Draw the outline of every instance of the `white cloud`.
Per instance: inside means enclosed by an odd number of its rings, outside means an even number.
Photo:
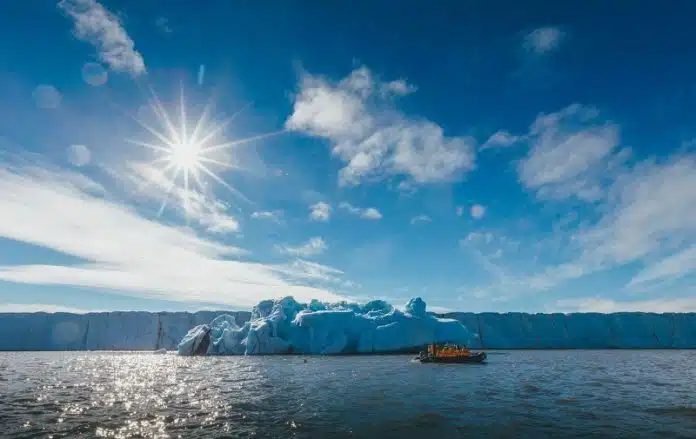
[[[427,215],[423,214],[411,218],[410,223],[413,225],[421,223],[432,222],[431,218]]]
[[[619,268],[636,270],[626,285],[628,291],[664,290],[678,281],[687,286],[696,272],[696,190],[696,154],[685,149],[661,159],[652,158],[638,162],[630,156],[631,151],[619,144],[619,127],[610,122],[601,120],[596,110],[575,104],[558,112],[538,116],[523,139],[531,145],[527,156],[517,163],[519,178],[523,186],[536,192],[538,198],[548,202],[575,199],[585,203],[583,215],[559,213],[549,234],[522,237],[521,245],[512,248],[486,243],[482,253],[486,260],[481,262],[491,274],[501,268],[505,276],[495,285],[487,285],[486,289],[493,295],[539,292],[585,276]],[[467,240],[481,246],[486,235],[471,234]],[[555,209],[565,204],[544,206]],[[502,265],[516,256],[514,263]]]
[[[596,121],[598,114],[594,109],[574,104],[558,112],[539,116],[530,128],[527,138],[530,144],[530,151],[518,164],[517,168],[520,181],[525,188],[535,190],[540,198],[549,199],[564,199],[574,197],[584,201],[597,201],[603,197],[602,183],[610,178],[620,162],[625,158],[625,153],[614,154],[619,142],[619,130],[617,126],[607,122],[601,123]]]
[[[12,303],[6,303],[4,304],[0,304],[0,313],[35,313],[39,312],[52,313],[66,313],[83,314],[93,312],[102,312],[105,310],[95,309],[85,309],[49,304],[34,304]]]
[[[603,313],[626,312],[649,312],[653,313],[690,312],[696,312],[696,297],[669,299],[641,300],[631,301],[618,301],[606,298],[595,297],[591,298],[571,299],[557,301],[554,305],[547,307],[548,312],[562,312],[566,313],[577,312],[592,312]]]
[[[211,195],[207,195],[191,188],[187,190],[175,184],[163,171],[148,164],[140,163],[128,163],[125,169],[111,173],[120,180],[132,186],[134,196],[148,199],[161,203],[167,200],[167,205],[172,206],[188,221],[194,221],[208,231],[214,233],[229,233],[238,232],[240,227],[239,222],[236,218],[228,214],[229,206],[225,203]]]
[[[323,253],[328,247],[324,240],[320,237],[313,237],[306,243],[298,246],[278,245],[278,250],[286,254],[299,257],[309,257],[316,256]]]
[[[626,285],[629,290],[646,290],[683,278],[696,273],[696,192],[692,188],[696,187],[696,155],[678,155],[659,162],[648,160],[617,177],[606,193],[604,201],[597,206],[598,221],[585,222],[566,229],[557,229],[551,238],[561,243],[569,254],[564,254],[558,264],[546,266],[538,273],[516,277],[500,287],[513,288],[519,292],[547,290],[565,282],[591,274],[633,264],[639,270]]]
[[[462,216],[463,216],[464,211],[464,207],[462,206],[457,206],[455,211],[457,216],[461,217]]]
[[[319,202],[310,206],[310,219],[314,221],[327,222],[329,221],[332,209],[328,203],[323,202]]]
[[[477,219],[482,219],[486,212],[486,208],[480,204],[476,204],[471,207],[470,212],[472,218]]]
[[[585,260],[597,267],[621,265],[640,260],[658,262],[648,262],[648,267],[637,275],[630,283],[634,286],[655,280],[681,277],[695,269],[696,223],[696,176],[696,155],[676,156],[664,163],[648,162],[642,164],[616,181],[610,193],[611,204],[602,218],[595,226],[578,234],[578,240],[585,249],[583,256]]]
[[[112,70],[128,72],[136,76],[146,72],[145,65],[141,54],[135,50],[134,43],[126,32],[118,18],[95,0],[61,0],[57,6],[74,20],[74,33],[78,38],[95,46],[99,53],[100,59],[110,66]]]
[[[326,282],[336,282],[350,283],[350,281],[342,281],[341,278],[344,274],[344,271],[338,269],[306,260],[298,259],[290,263],[277,267],[280,271],[289,275],[293,278],[300,279],[314,280]]]
[[[672,255],[666,257],[658,262],[648,266],[633,277],[628,284],[629,287],[635,287],[667,279],[677,279],[685,276],[690,273],[696,272],[696,245],[692,245],[691,247]]]
[[[394,95],[403,96],[413,93],[417,91],[417,87],[407,83],[405,80],[395,80],[381,85],[382,93],[387,96],[394,94]]]
[[[489,149],[504,148],[512,146],[524,139],[524,137],[514,135],[504,130],[500,130],[490,136],[484,144],[480,148],[481,151]]]
[[[251,213],[251,218],[255,219],[264,220],[270,220],[275,222],[279,222],[282,217],[283,217],[284,213],[282,210],[277,210],[275,211],[259,211]]]
[[[111,201],[111,195],[100,191],[101,186],[81,175],[28,166],[12,168],[5,164],[0,167],[0,237],[54,250],[85,261],[67,266],[43,264],[0,266],[0,280],[39,285],[66,285],[106,289],[138,296],[173,300],[212,302],[237,306],[251,306],[261,298],[293,295],[302,301],[314,298],[336,300],[338,296],[328,291],[288,281],[272,266],[240,259],[244,250],[202,238],[189,229],[168,226],[140,216],[133,208]]]
[[[534,30],[525,36],[523,45],[526,50],[533,52],[539,55],[551,52],[557,49],[562,41],[564,34],[558,27],[542,27]]]
[[[393,175],[405,176],[418,184],[458,180],[464,173],[474,169],[474,141],[467,137],[447,137],[440,126],[430,121],[419,118],[412,118],[396,110],[386,98],[391,94],[402,95],[407,91],[415,90],[399,82],[383,83],[375,79],[365,66],[356,70],[338,83],[333,83],[323,78],[305,74],[301,80],[300,89],[295,98],[293,113],[286,122],[287,128],[327,139],[331,142],[332,152],[347,165],[339,172],[340,183],[346,185],[357,185],[367,180],[374,180]]]
[[[343,209],[353,214],[365,219],[372,220],[378,220],[382,218],[381,213],[377,209],[372,207],[366,208],[362,208],[354,206],[347,202],[343,202],[339,204],[339,208]]]
[[[362,218],[374,220],[378,220],[382,218],[382,214],[375,208],[369,207],[371,208],[366,208],[364,209],[362,214],[361,215]]]

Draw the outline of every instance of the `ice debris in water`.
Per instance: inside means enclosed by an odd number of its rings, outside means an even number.
[[[375,300],[362,304],[344,302],[328,303],[313,300],[308,304],[297,303],[291,296],[278,300],[263,300],[253,308],[250,321],[239,327],[232,315],[219,315],[208,324],[195,326],[187,333],[178,346],[178,354],[185,355],[206,354],[210,355],[275,354],[293,353],[324,354],[395,352],[436,342],[469,343],[472,335],[458,320],[439,318],[427,313],[425,303],[420,297],[409,299],[402,312],[383,300]]]

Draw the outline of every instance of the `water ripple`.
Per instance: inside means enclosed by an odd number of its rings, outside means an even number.
[[[173,355],[154,355],[147,353],[0,353],[0,422],[3,438],[131,438],[291,437],[296,438],[346,437],[419,438],[435,435],[446,437],[661,437],[696,437],[696,369],[692,367],[696,352],[615,351],[547,352],[520,351],[491,356],[488,366],[421,365],[401,356],[356,357],[312,357],[305,363],[303,357],[268,357],[184,358]]]

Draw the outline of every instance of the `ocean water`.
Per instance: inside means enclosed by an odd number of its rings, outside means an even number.
[[[423,365],[412,361],[412,356],[304,357],[230,357],[182,358],[172,354],[93,352],[0,353],[0,438],[92,438],[96,437],[191,438],[431,438],[484,437],[488,438],[599,437],[651,438],[696,437],[696,351],[517,351],[490,353],[488,365]]]

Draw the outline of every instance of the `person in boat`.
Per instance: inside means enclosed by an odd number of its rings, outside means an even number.
[[[428,355],[434,357],[458,357],[465,356],[467,357],[471,355],[470,351],[465,347],[456,346],[449,345],[445,345],[441,347],[436,344],[428,344]]]

